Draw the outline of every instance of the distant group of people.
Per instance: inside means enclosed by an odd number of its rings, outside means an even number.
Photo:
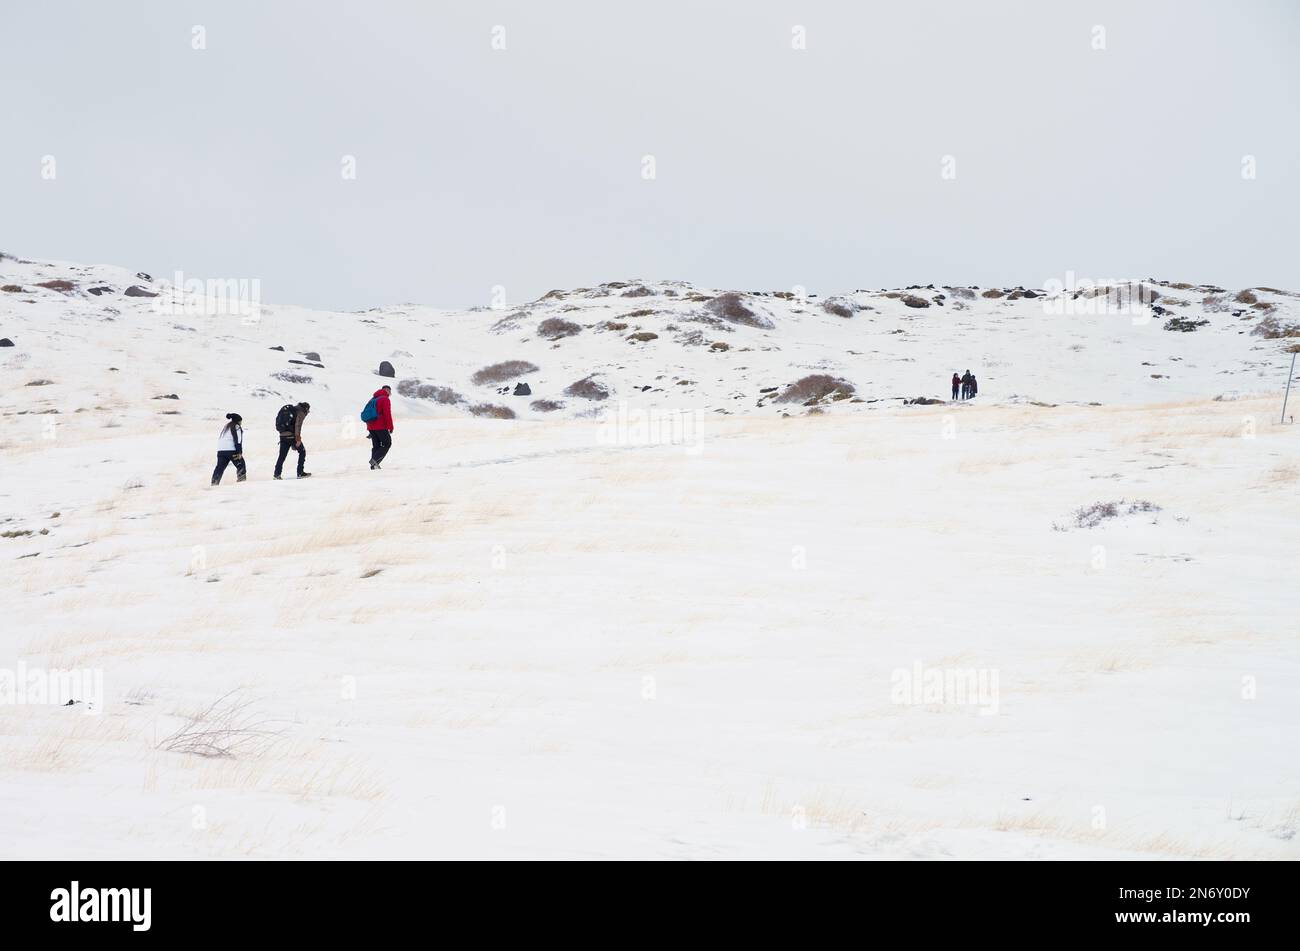
[[[978,383],[976,377],[968,370],[960,377],[955,371],[951,380],[953,400],[967,400],[978,394]]]
[[[279,438],[279,450],[272,477],[276,480],[282,479],[283,466],[291,449],[296,450],[298,455],[296,470],[297,478],[310,478],[312,473],[305,471],[306,449],[303,440],[303,425],[311,409],[308,402],[282,405],[275,418],[275,425]],[[366,424],[371,445],[370,470],[378,470],[391,447],[394,428],[390,401],[391,386],[385,385],[375,392],[361,412],[361,418]],[[219,433],[216,465],[210,484],[219,485],[226,469],[233,464],[238,482],[246,481],[247,473],[243,452],[242,415],[233,412],[226,414],[227,421]]]

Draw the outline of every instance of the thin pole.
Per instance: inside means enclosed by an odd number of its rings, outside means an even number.
[[[1289,393],[1294,375],[1297,352],[1293,350],[1290,372],[1288,378],[1287,386],[1282,409],[1282,413],[1280,422],[1284,424],[1286,417],[1286,407],[1289,397]]]

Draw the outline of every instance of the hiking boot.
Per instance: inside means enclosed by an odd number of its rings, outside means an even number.
[[[282,476],[278,474],[276,474],[272,476],[274,480],[281,480]]]
[[[301,472],[297,474],[297,478],[301,479],[303,478],[307,478],[311,477],[312,473],[308,472]]]
[[[377,469],[378,467],[377,463],[373,460],[370,459],[369,466],[372,471]]]
[[[241,483],[247,480],[247,475],[239,475],[237,478],[237,482]]]

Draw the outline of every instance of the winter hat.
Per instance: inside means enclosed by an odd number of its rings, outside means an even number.
[[[236,424],[242,424],[242,416],[237,413],[226,413],[226,418]]]

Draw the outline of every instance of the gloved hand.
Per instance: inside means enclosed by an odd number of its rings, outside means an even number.
[[[242,462],[243,457],[242,452],[236,452],[232,457],[233,460],[241,460]]]

